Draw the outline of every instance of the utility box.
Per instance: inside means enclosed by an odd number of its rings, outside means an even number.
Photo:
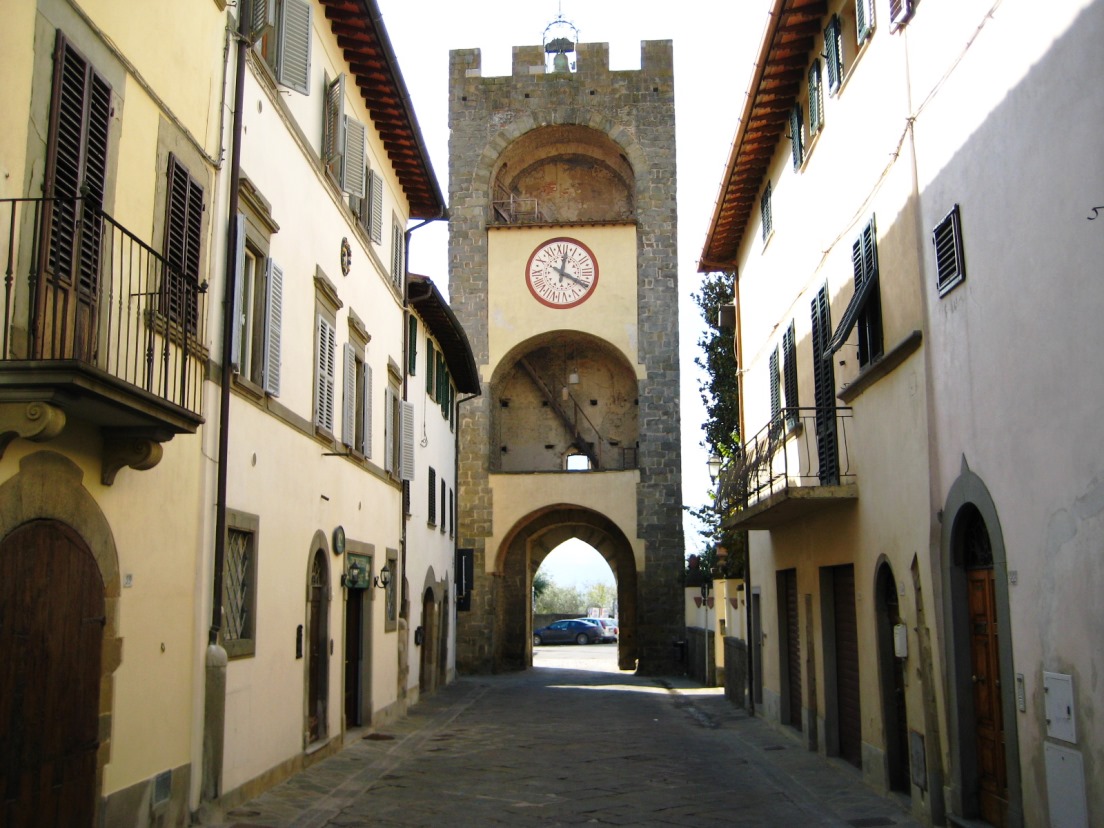
[[[1076,727],[1072,675],[1043,672],[1045,712],[1047,729],[1047,736],[1067,742],[1076,744]]]

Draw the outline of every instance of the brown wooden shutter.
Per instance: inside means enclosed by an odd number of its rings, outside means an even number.
[[[170,267],[164,274],[161,293],[162,313],[172,322],[185,325],[188,331],[196,331],[197,295],[201,265],[203,190],[174,155],[170,154],[168,165],[168,200],[166,212],[164,255]]]

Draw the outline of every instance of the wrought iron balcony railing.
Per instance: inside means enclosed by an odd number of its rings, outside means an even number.
[[[0,199],[0,259],[4,264],[0,374],[7,398],[13,398],[30,383],[45,386],[58,381],[58,370],[64,367],[83,385],[99,383],[99,399],[124,411],[119,420],[105,425],[140,425],[151,419],[127,415],[128,406],[156,409],[151,422],[175,432],[194,431],[201,419],[202,382],[206,365],[207,285],[182,271],[87,199],[25,199]]]
[[[798,489],[848,486],[856,480],[851,469],[848,446],[848,430],[853,411],[845,406],[821,409],[813,408],[785,408],[755,435],[744,443],[740,454],[728,460],[721,471],[717,495],[718,507],[733,525],[744,522],[742,513],[757,509],[760,513]]]

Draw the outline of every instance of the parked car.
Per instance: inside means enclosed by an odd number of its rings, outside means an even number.
[[[592,619],[569,619],[555,622],[534,632],[533,637],[533,646],[539,646],[543,644],[564,643],[591,644],[601,641],[605,633],[603,627]]]
[[[604,618],[588,619],[597,622],[603,629],[603,636],[601,640],[604,642],[617,642],[619,632],[616,619]]]

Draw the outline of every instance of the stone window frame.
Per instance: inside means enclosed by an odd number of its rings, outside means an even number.
[[[247,577],[246,593],[246,607],[250,618],[249,635],[236,638],[226,638],[227,628],[226,619],[228,604],[226,597],[230,582],[225,570],[231,563],[228,554],[224,560],[224,567],[222,609],[223,618],[219,634],[220,642],[227,654],[228,658],[235,659],[255,656],[256,650],[256,642],[259,629],[256,616],[257,603],[258,566],[260,543],[260,517],[254,514],[228,508],[226,516],[227,537],[226,546],[229,550],[229,537],[231,530],[247,534],[251,537],[251,563]]]
[[[396,632],[398,625],[398,601],[400,577],[398,570],[398,549],[387,547],[385,553],[386,565],[391,575],[385,591],[384,612],[384,632]]]

